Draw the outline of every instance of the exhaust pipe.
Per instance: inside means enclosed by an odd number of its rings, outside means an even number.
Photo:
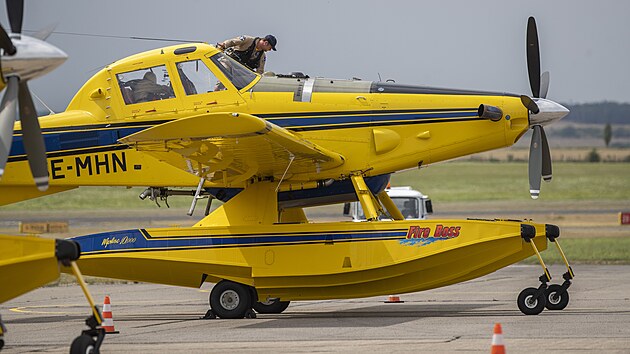
[[[479,117],[484,119],[488,119],[492,121],[499,121],[503,118],[503,114],[502,110],[498,107],[482,104],[481,104],[478,109],[478,115]]]

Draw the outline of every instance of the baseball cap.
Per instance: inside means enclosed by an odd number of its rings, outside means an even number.
[[[276,51],[276,47],[277,41],[276,37],[272,35],[268,35],[263,38],[271,45],[273,50]]]

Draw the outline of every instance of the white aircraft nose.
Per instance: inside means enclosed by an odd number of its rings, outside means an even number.
[[[41,76],[63,64],[67,60],[68,56],[64,51],[49,43],[29,36],[22,35],[19,39],[12,39],[16,49],[16,54],[12,56],[2,56],[2,70],[5,77],[12,75],[18,76],[24,80],[32,79]]]
[[[67,59],[67,54],[55,46],[45,41],[24,35],[23,35],[18,39],[14,39],[13,41],[17,51],[16,55],[13,57],[9,57],[6,59],[17,57],[23,59],[35,59],[33,58],[41,59],[45,58],[56,59]]]
[[[544,126],[552,123],[565,117],[570,111],[565,107],[560,104],[553,101],[541,98],[533,98],[538,107],[540,111],[536,114],[530,113],[530,125],[540,125]]]

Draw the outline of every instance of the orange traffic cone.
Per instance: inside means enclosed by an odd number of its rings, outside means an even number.
[[[106,295],[104,301],[102,314],[103,320],[102,326],[105,330],[107,334],[118,334],[119,332],[115,330],[112,314],[111,307],[110,299],[109,295]]]
[[[404,301],[401,301],[399,296],[395,295],[389,295],[388,298],[389,299],[383,302],[386,303],[404,303]]]
[[[493,333],[491,350],[491,354],[504,354],[506,353],[505,348],[505,346],[503,342],[503,337],[501,325],[500,323],[495,323]]]

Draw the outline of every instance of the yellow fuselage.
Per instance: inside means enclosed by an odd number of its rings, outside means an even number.
[[[143,53],[111,64],[91,78],[76,95],[64,113],[39,118],[46,141],[50,181],[50,190],[41,194],[34,187],[22,145],[19,122],[5,175],[0,183],[0,205],[82,186],[196,186],[199,180],[196,176],[116,141],[138,131],[173,120],[207,113],[226,112],[246,113],[262,118],[294,133],[307,140],[347,158],[340,166],[309,175],[297,174],[286,176],[284,184],[301,183],[331,178],[338,180],[358,171],[367,176],[384,174],[512,145],[528,128],[528,112],[517,96],[477,92],[463,92],[346,80],[317,79],[308,100],[296,99],[296,89],[305,79],[258,77],[239,91],[208,58],[217,53],[215,47],[197,43],[195,52],[174,55],[177,46]],[[175,98],[126,105],[116,74],[163,64],[169,71]],[[225,86],[225,90],[187,96],[177,77],[176,62],[201,60]],[[503,118],[497,121],[479,118],[476,111],[481,103],[503,109]],[[219,180],[207,180],[205,186],[244,187],[245,182],[232,183]]]

